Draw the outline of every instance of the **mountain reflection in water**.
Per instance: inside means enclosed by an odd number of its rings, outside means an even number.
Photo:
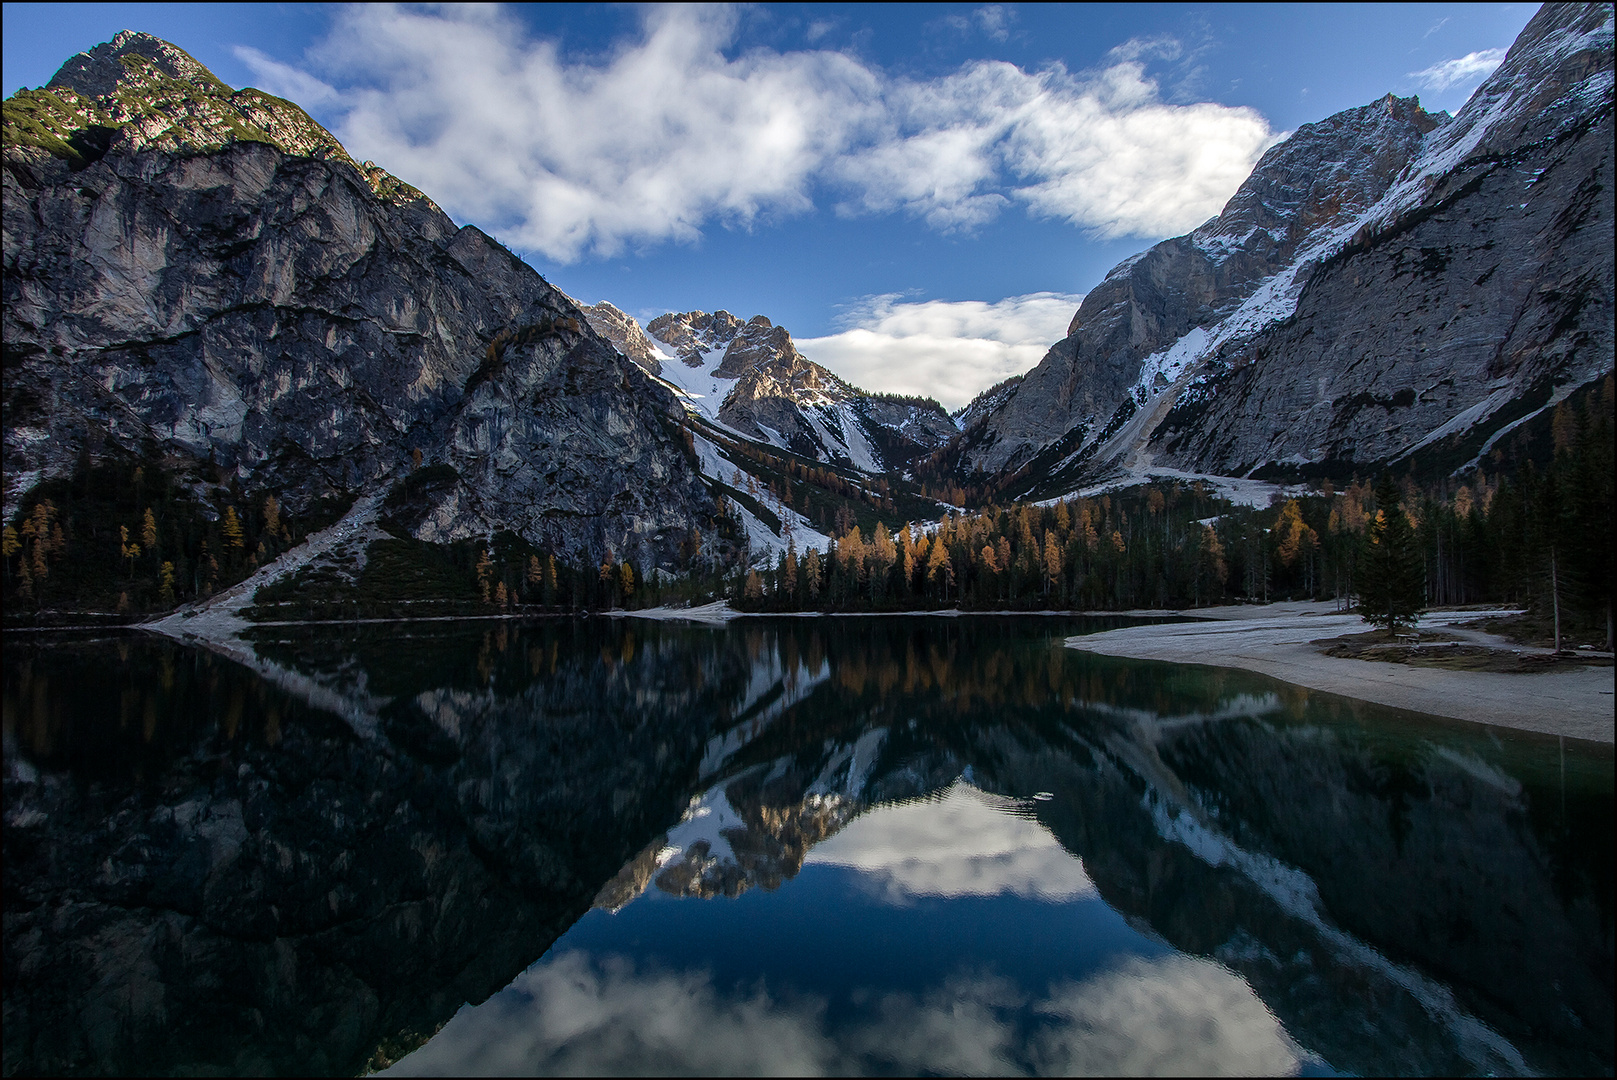
[[[745,620],[725,629],[607,620],[261,629],[254,648],[232,658],[147,637],[9,641],[5,656],[5,1072],[413,1072],[1612,1072],[1612,749],[1432,721],[1231,671],[1120,661],[1059,648],[1074,619]]]

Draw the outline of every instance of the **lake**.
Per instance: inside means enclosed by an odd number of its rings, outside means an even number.
[[[1242,671],[1112,659],[1062,648],[1063,638],[1122,620],[986,617],[740,619],[723,628],[608,618],[262,627],[230,654],[143,634],[7,634],[4,658],[4,1070],[17,1073],[983,1073],[1610,1074],[1613,1068],[1613,747],[1451,722],[1312,692]]]

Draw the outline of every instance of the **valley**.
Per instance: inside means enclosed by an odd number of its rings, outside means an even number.
[[[1430,601],[1447,595],[1541,604],[1540,573],[1500,575],[1548,556],[1544,538],[1489,516],[1501,483],[1593,542],[1610,534],[1611,221],[1602,191],[1612,189],[1610,9],[1550,4],[1529,24],[1503,63],[1453,118],[1392,95],[1301,128],[1266,153],[1217,218],[1122,261],[1090,292],[1041,363],[952,413],[930,399],[867,392],[810,360],[768,315],[670,311],[641,322],[609,302],[578,303],[473,226],[456,227],[427,196],[348,154],[294,103],[226,86],[174,45],[132,32],[71,60],[49,85],[6,102],[6,482],[8,622],[129,621],[205,604],[367,499],[371,545],[310,554],[263,578],[262,618],[589,609],[730,599],[739,606],[1191,606],[1245,597],[1348,595],[1375,475],[1396,473],[1411,520],[1453,522],[1422,533]],[[1272,520],[1291,499],[1311,537],[1300,575]],[[1610,598],[1610,574],[1580,563],[1578,595]],[[802,590],[799,569],[812,551],[821,581]],[[941,545],[947,572],[909,561]],[[1575,617],[1601,621],[1598,599]]]

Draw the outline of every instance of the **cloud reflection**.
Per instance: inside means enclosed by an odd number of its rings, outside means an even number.
[[[517,1074],[610,1075],[632,1074],[803,1075],[928,1072],[955,1075],[1278,1075],[1298,1072],[1300,1051],[1244,981],[1217,964],[1181,955],[1134,959],[1082,982],[1057,985],[1038,1001],[999,975],[960,972],[926,994],[854,992],[853,1000],[866,1006],[851,1023],[827,1023],[825,1002],[815,997],[772,997],[761,984],[726,994],[703,972],[638,971],[630,960],[569,952],[536,965],[482,1006],[464,1008],[429,1043],[386,1072],[396,1075]]]
[[[631,960],[610,956],[597,963],[583,952],[569,952],[535,965],[482,1005],[464,1008],[427,1044],[385,1072],[390,1075],[642,1075],[646,1074],[773,1075],[822,1075],[836,1070],[836,1047],[822,1030],[820,1002],[784,1004],[773,1001],[761,988],[745,995],[720,996],[705,972],[636,971]]]
[[[1058,1020],[1036,1040],[1034,1050],[1041,1073],[1063,1075],[1291,1075],[1299,1071],[1300,1053],[1279,1023],[1244,980],[1214,962],[1174,954],[1152,962],[1139,957],[1084,982],[1058,989],[1036,1009]]]
[[[917,896],[946,897],[1012,895],[1049,901],[1065,901],[1095,895],[1096,890],[1078,858],[1067,852],[1042,824],[960,780],[939,798],[881,807],[857,817],[835,835],[816,845],[804,861],[855,868],[867,875],[889,899],[900,903]]]

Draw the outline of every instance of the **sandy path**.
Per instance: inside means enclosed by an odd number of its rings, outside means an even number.
[[[1439,716],[1608,743],[1614,743],[1614,677],[1612,668],[1594,667],[1540,674],[1450,671],[1322,655],[1309,641],[1368,630],[1358,615],[1337,615],[1331,603],[1228,608],[1194,612],[1218,621],[1129,627],[1067,639],[1068,647],[1110,656],[1240,668],[1269,675],[1304,687]],[[1420,629],[1441,631],[1448,624],[1486,617],[1493,612],[1440,612],[1428,612]],[[1464,628],[1454,638],[1520,649],[1491,634]]]

